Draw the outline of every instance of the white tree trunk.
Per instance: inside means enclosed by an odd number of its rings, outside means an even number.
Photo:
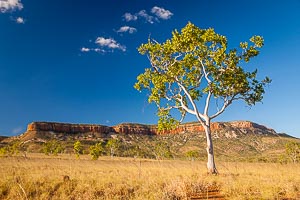
[[[214,159],[214,153],[212,137],[211,134],[210,123],[208,120],[204,126],[205,131],[206,135],[207,143],[207,156],[208,154],[207,169],[209,174],[218,174],[218,171],[217,171]]]

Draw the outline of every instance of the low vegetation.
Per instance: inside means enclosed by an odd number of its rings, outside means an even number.
[[[217,132],[214,137],[216,156],[220,174],[216,176],[207,175],[205,165],[206,151],[201,147],[205,146],[206,140],[201,134],[180,134],[155,136],[147,135],[126,135],[122,134],[112,135],[95,140],[86,139],[80,140],[67,139],[61,140],[54,134],[46,140],[36,140],[26,141],[12,140],[7,143],[0,143],[0,199],[152,199],[181,200],[186,199],[206,199],[210,197],[218,199],[300,199],[300,162],[299,140],[291,137],[281,137],[280,135],[248,134],[230,138],[219,136],[223,133]]]
[[[37,154],[28,154],[26,158],[20,156],[0,157],[0,199],[110,199],[197,199],[206,199],[207,194],[214,195],[220,199],[300,199],[300,165],[292,163],[287,164],[273,163],[264,163],[224,162],[218,161],[220,174],[216,176],[207,175],[205,165],[203,161],[164,160],[156,160],[113,157],[107,156],[101,157],[97,160],[93,160],[87,155],[81,155],[78,160],[74,153],[70,155],[60,154],[57,156],[47,156],[41,153]]]
[[[22,155],[26,157],[26,153],[43,153],[50,156],[55,156],[59,154],[74,154],[78,157],[89,154],[91,159],[97,159],[102,156],[110,156],[154,159],[161,160],[165,159],[194,160],[200,160],[204,161],[206,156],[206,152],[204,148],[206,144],[205,138],[202,134],[185,133],[183,134],[158,135],[129,135],[119,134],[111,136],[109,135],[103,138],[90,140],[90,138],[79,140],[69,138],[65,140],[55,138],[55,134],[52,135],[53,137],[46,140],[39,140],[23,141],[13,140],[8,143],[0,143],[0,156]],[[222,133],[215,133],[214,138],[216,157],[221,161],[264,162],[272,162],[287,163],[291,162],[298,163],[300,160],[300,140],[292,137],[282,137],[278,135],[251,134],[241,135],[235,138],[228,138],[219,135],[224,133]]]

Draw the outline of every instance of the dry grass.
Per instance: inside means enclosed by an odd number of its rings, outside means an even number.
[[[55,157],[50,157],[39,154],[30,154],[28,159],[20,157],[14,157],[0,158],[0,199],[101,199],[190,199],[201,195],[210,190],[215,190],[227,199],[300,199],[300,165],[292,164],[285,165],[269,163],[233,163],[217,162],[220,175],[216,176],[209,176],[206,174],[205,163],[198,161],[179,161],[175,160],[163,161],[148,160],[144,159],[101,157],[98,161],[93,161],[88,157],[83,156],[77,160],[74,155],[62,155]]]

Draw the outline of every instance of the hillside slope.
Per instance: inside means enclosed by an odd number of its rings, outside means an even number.
[[[170,158],[175,158],[194,157],[205,160],[206,156],[206,152],[205,148],[206,144],[205,134],[203,128],[197,123],[186,123],[179,126],[172,131],[158,132],[156,125],[149,125],[126,123],[121,124],[111,127],[99,125],[81,124],[73,124],[49,122],[34,122],[29,124],[26,132],[18,136],[5,139],[1,142],[2,146],[17,140],[21,141],[29,152],[42,152],[43,144],[51,140],[59,141],[65,148],[65,152],[73,153],[73,145],[76,140],[80,140],[84,147],[86,153],[89,153],[89,146],[98,142],[102,142],[103,148],[111,138],[117,139],[120,143],[118,149],[115,150],[115,154],[119,156],[135,156],[153,158],[165,157]],[[300,140],[281,134],[277,134],[274,130],[252,122],[246,121],[235,121],[231,122],[213,122],[211,127],[215,148],[216,158],[229,161],[232,160],[250,160],[273,161],[278,159],[280,155],[284,152],[285,144],[290,141],[298,141]],[[110,152],[104,152],[105,156]]]

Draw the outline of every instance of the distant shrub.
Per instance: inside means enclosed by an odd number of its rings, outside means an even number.
[[[153,152],[156,158],[156,159],[171,158],[172,156],[172,152],[171,154],[170,148],[168,144],[164,142],[161,142],[157,143],[154,147],[154,152]]]
[[[0,156],[8,155],[9,156],[15,155],[19,154],[20,151],[24,152],[26,151],[23,145],[20,141],[17,140],[13,142],[0,149]]]
[[[296,142],[292,141],[294,142],[290,142],[286,143],[285,148],[286,154],[289,159],[294,163],[299,162],[300,158],[300,143]]]
[[[109,139],[105,146],[108,150],[110,156],[112,157],[117,154],[117,150],[118,151],[121,144],[119,140],[117,139],[112,138],[110,139]]]
[[[102,153],[104,152],[104,148],[102,147],[102,143],[100,142],[94,145],[90,146],[90,153],[89,153],[91,156],[93,160],[97,160]]]
[[[43,148],[42,150],[44,154],[45,152],[45,155],[55,155],[55,156],[59,154],[57,153],[63,153],[64,149],[64,148],[61,143],[56,140],[52,140],[43,144]]]
[[[1,149],[0,147],[0,156],[5,156],[7,154],[7,150],[6,147],[2,147]]]
[[[288,163],[288,159],[286,155],[280,155],[278,159],[278,162],[282,164],[287,164]]]
[[[185,156],[190,160],[195,160],[195,159],[200,157],[200,154],[198,150],[192,150],[187,152],[186,151]]]
[[[79,158],[79,155],[82,154],[83,154],[83,147],[80,141],[77,140],[74,144],[73,147],[76,157]]]

